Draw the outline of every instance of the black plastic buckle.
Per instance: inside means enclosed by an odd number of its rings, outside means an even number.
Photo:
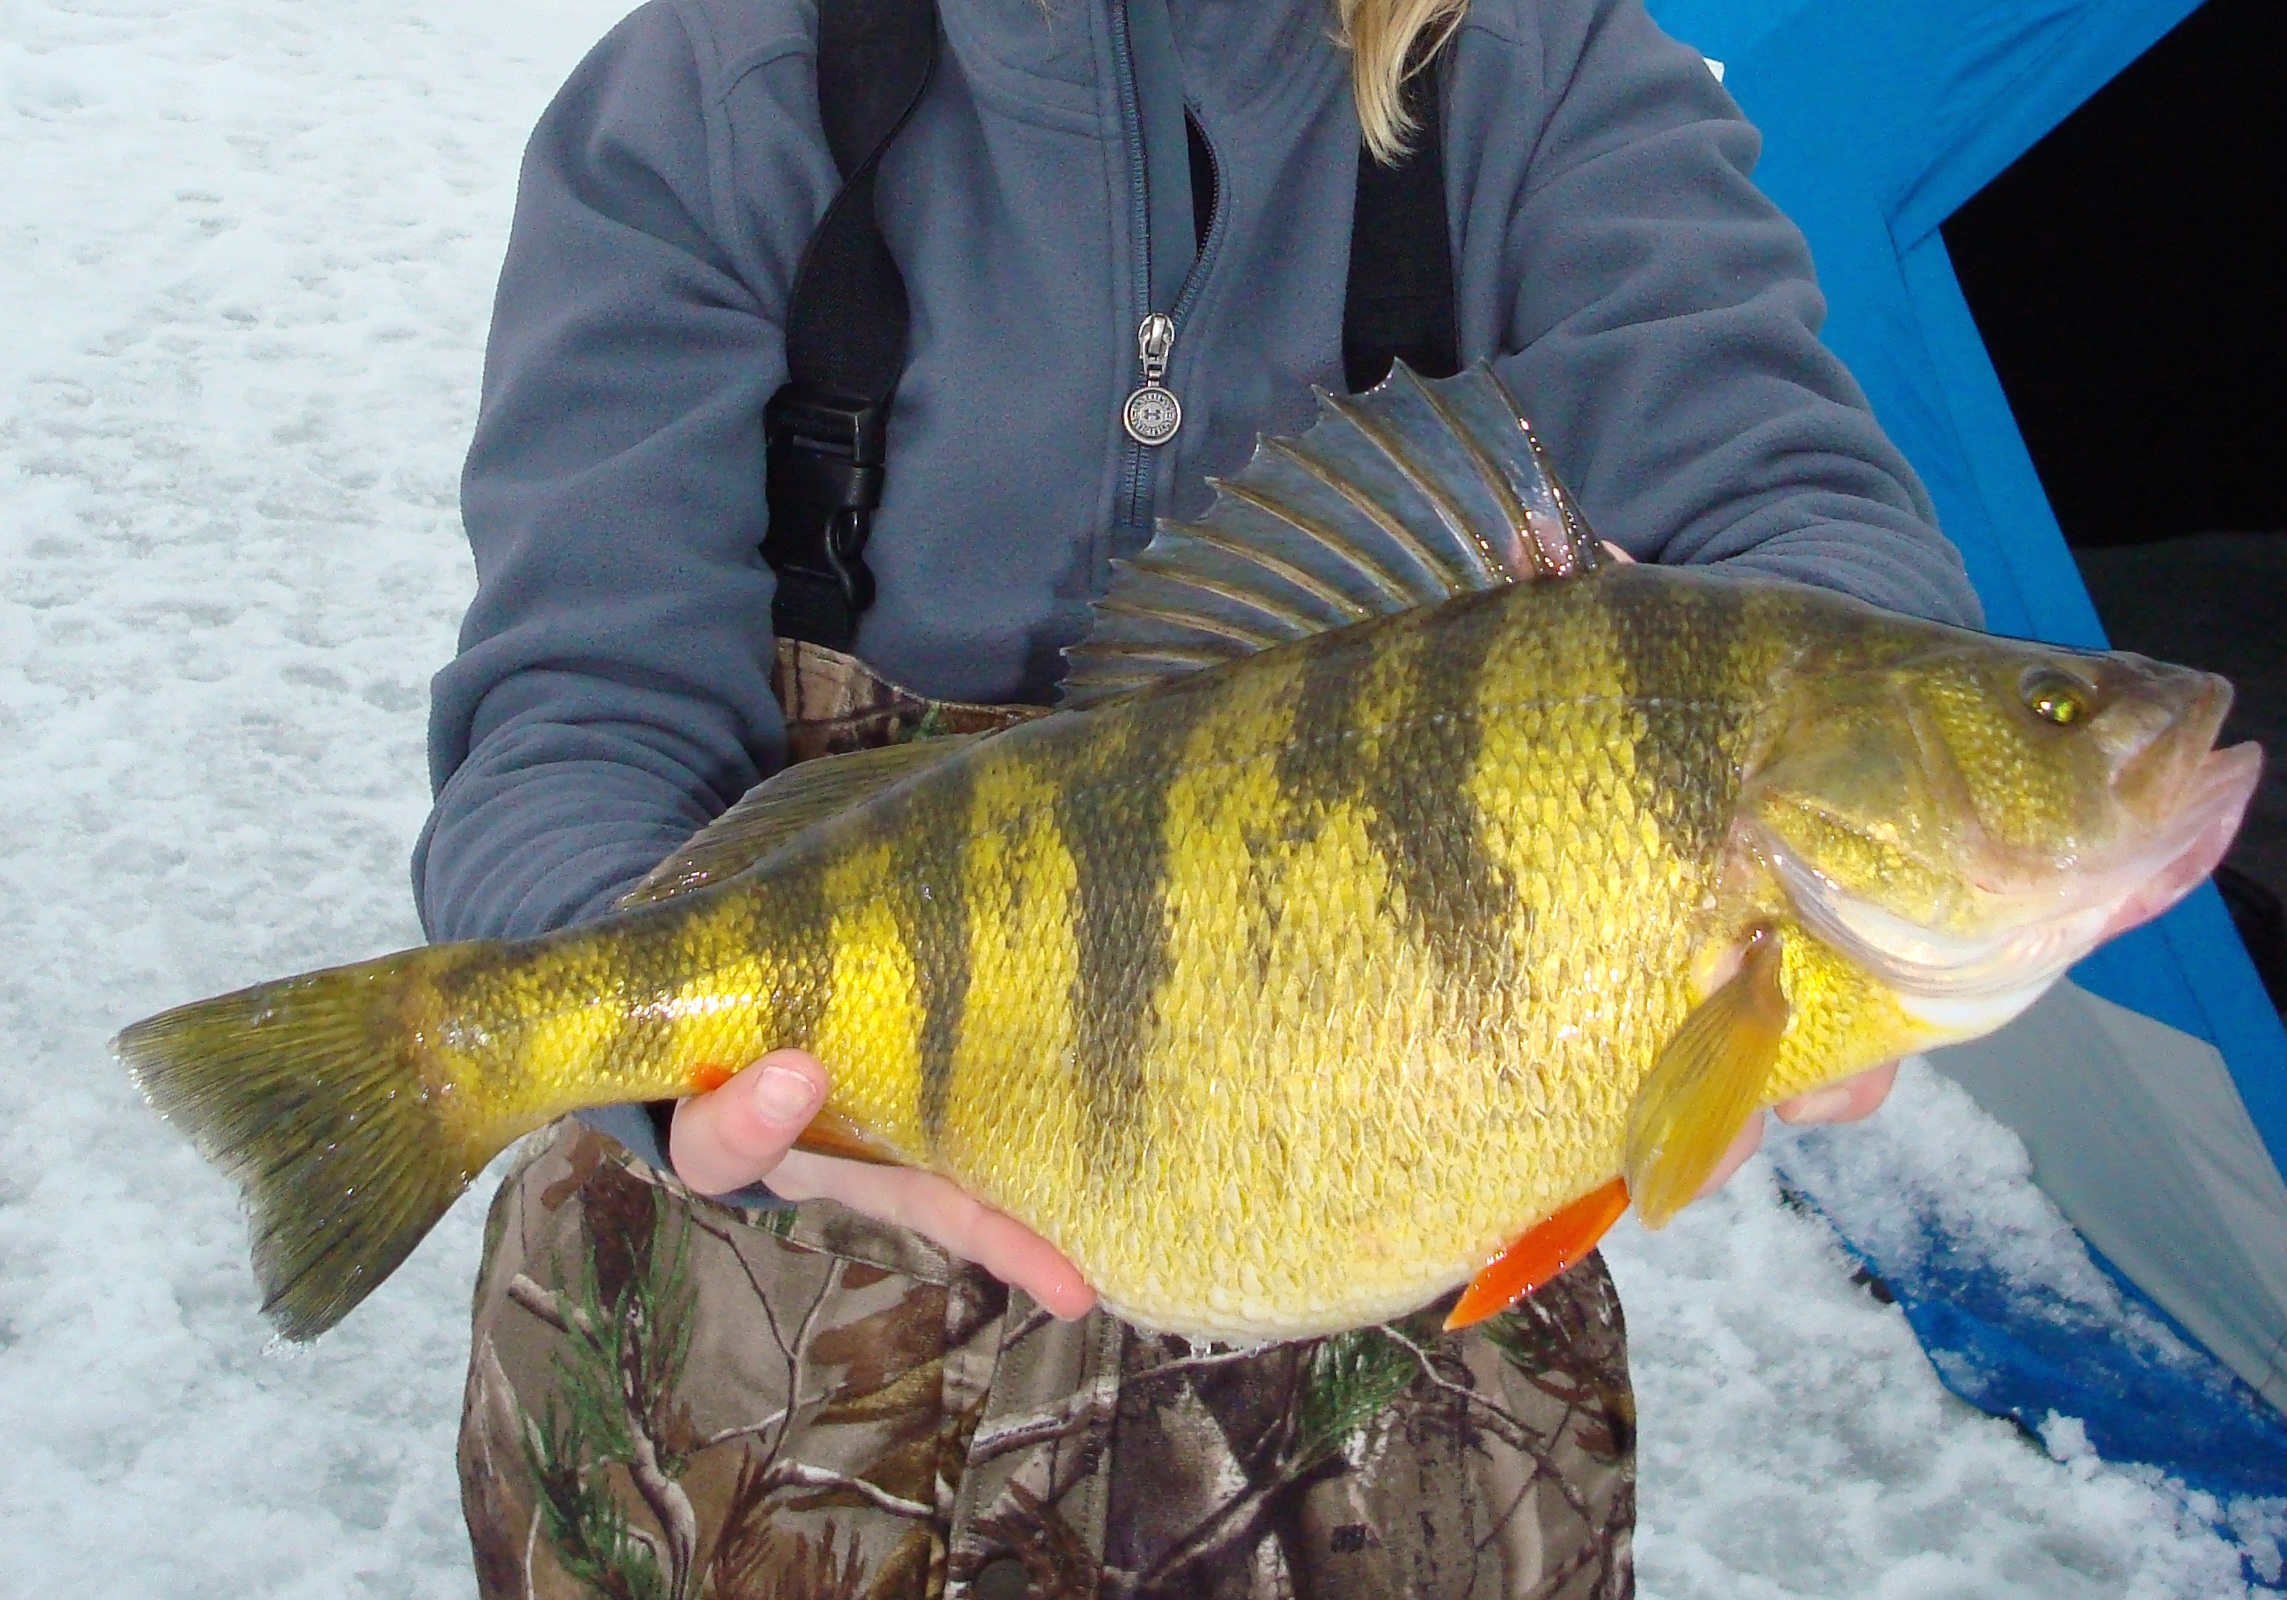
[[[810,600],[832,603],[815,589],[828,584],[847,616],[829,619],[824,631],[842,636],[814,641],[844,649],[857,617],[873,603],[876,585],[861,556],[883,491],[888,406],[804,391],[789,383],[771,397],[764,414],[768,527],[761,549],[790,602],[805,590],[814,591],[800,603],[808,610]]]

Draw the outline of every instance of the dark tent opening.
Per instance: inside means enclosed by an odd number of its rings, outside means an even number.
[[[1962,207],[1943,227],[1948,252],[2068,542],[2078,550],[2198,533],[2287,530],[2287,406],[2287,266],[2278,243],[2287,197],[2287,123],[2279,74],[2287,65],[2287,9],[2273,0],[2209,0]]]
[[[2287,126],[2277,74],[2287,59],[2287,8],[2274,0],[2209,0],[1968,202],[1942,228],[1948,252],[2039,476],[2114,644],[2224,673],[2240,691],[2226,737],[2261,741],[2270,757],[2264,784],[2219,885],[2277,1006],[2287,1004],[2287,597],[2287,267],[2276,238],[2287,199]]]

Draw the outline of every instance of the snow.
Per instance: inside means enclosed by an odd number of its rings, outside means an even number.
[[[1970,1597],[2213,1597],[2248,1593],[2243,1566],[2276,1583],[2287,1530],[2287,1503],[2246,1499],[2226,1506],[2144,1469],[2097,1460],[2077,1419],[2051,1417],[2040,1446],[1947,1393],[1896,1307],[1879,1303],[1852,1279],[1856,1264],[1824,1218],[1781,1204],[1775,1158],[1881,1257],[1905,1261],[1935,1215],[1964,1246],[2094,1315],[2142,1317],[2138,1332],[2158,1346],[2176,1341],[2152,1319],[2124,1311],[2118,1290],[2030,1177],[2023,1145],[1926,1063],[1908,1061],[1888,1105],[1866,1124],[1841,1129],[1774,1130],[1765,1150],[1725,1188],[1655,1235],[1624,1221],[1606,1246],[1629,1316],[1641,1422],[1642,1520],[1638,1551],[1644,1594],[1667,1600]]]
[[[182,999],[415,941],[404,861],[425,809],[425,677],[447,658],[472,584],[454,493],[522,138],[551,91],[621,0],[0,0],[0,867],[0,1019],[10,1044],[0,1081],[0,1596],[466,1596],[473,1591],[453,1478],[453,1436],[483,1193],[470,1197],[363,1311],[307,1352],[281,1351],[256,1315],[234,1194],[134,1096],[103,1046],[121,1023]],[[1642,1585],[1647,1596],[2219,1596],[2241,1592],[2239,1552],[2210,1526],[2222,1520],[2276,1570],[2279,1508],[2213,1505],[2094,1458],[2071,1418],[2054,1418],[2041,1449],[1947,1396],[1896,1312],[1866,1296],[1825,1224],[1781,1206],[1764,1160],[1657,1237],[1625,1224],[1610,1251],[1631,1315],[1643,1420]],[[1864,1147],[1974,1115],[1911,1074]],[[2000,1216],[2030,1203],[2021,1170],[1978,1173]]]
[[[187,3],[170,0],[0,0],[0,679],[0,1014],[10,1043],[0,1090],[0,1593],[134,1595],[466,1595],[473,1587],[458,1517],[452,1443],[481,1201],[467,1201],[363,1316],[303,1356],[277,1356],[252,1305],[242,1226],[229,1190],[140,1105],[103,1046],[125,1020],[196,995],[416,941],[404,862],[425,808],[425,678],[448,657],[473,580],[456,517],[457,459],[472,421],[484,330],[524,133],[585,46],[618,18],[619,0]]]

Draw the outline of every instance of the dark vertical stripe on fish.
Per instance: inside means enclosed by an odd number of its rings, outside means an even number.
[[[1384,733],[1367,782],[1374,805],[1369,829],[1411,922],[1434,959],[1450,973],[1464,975],[1491,935],[1517,915],[1519,899],[1511,874],[1488,847],[1486,824],[1470,792],[1482,746],[1480,681],[1507,614],[1497,590],[1455,604],[1446,628],[1414,630],[1410,696],[1399,726]]]
[[[1099,741],[1059,773],[1062,789],[1055,811],[1056,827],[1076,876],[1075,969],[1070,991],[1078,1084],[1099,1163],[1124,1161],[1143,1085],[1143,1063],[1153,1020],[1153,995],[1173,969],[1167,899],[1171,869],[1166,810],[1172,771],[1198,721],[1214,709],[1215,693],[1190,685],[1158,696],[1129,715],[1122,739]]]
[[[1371,653],[1358,648],[1361,638],[1386,635],[1387,628],[1369,628],[1321,637],[1300,648],[1306,653],[1296,689],[1291,738],[1278,755],[1275,769],[1280,802],[1280,837],[1263,841],[1266,848],[1308,843],[1318,835],[1331,811],[1370,800],[1372,776],[1357,754],[1361,730],[1356,723],[1362,675],[1374,665]]]
[[[668,996],[688,982],[689,972],[681,951],[692,908],[677,902],[628,918],[604,940],[591,941],[559,934],[545,937],[551,951],[543,970],[553,969],[542,991],[604,1018],[609,1027],[597,1044],[597,1060],[627,1069],[645,1062],[672,1036],[672,1017],[648,1002]],[[546,1015],[529,1015],[512,985],[519,976],[517,945],[499,946],[497,958],[440,972],[433,980],[446,1011],[508,1016],[520,1030],[548,1020]],[[504,978],[498,997],[483,999]]]
[[[915,824],[910,838],[916,869],[905,879],[894,902],[899,928],[920,985],[923,1016],[917,1046],[919,1077],[918,1117],[924,1134],[933,1146],[940,1140],[950,1102],[954,1065],[971,980],[973,931],[964,865],[975,792],[971,765],[955,761],[909,803]]]
[[[1721,780],[1731,769],[1727,755],[1746,713],[1732,682],[1729,643],[1735,631],[1736,607],[1727,595],[1634,582],[1624,567],[1601,578],[1595,589],[1621,670],[1623,694],[1637,705],[1645,725],[1634,746],[1636,782],[1670,851],[1686,860],[1705,860],[1719,845],[1729,824],[1734,786]]]
[[[1287,833],[1306,842],[1341,807],[1361,813],[1404,919],[1436,961],[1453,973],[1465,967],[1490,933],[1517,915],[1516,885],[1490,848],[1470,790],[1482,741],[1478,684],[1503,624],[1501,592],[1493,591],[1451,602],[1440,628],[1385,624],[1327,640],[1306,667],[1299,690],[1294,739],[1279,758],[1278,773]],[[1395,663],[1403,690],[1376,727],[1361,726],[1361,694],[1374,674]]]
[[[1300,647],[1304,662],[1296,684],[1290,739],[1275,760],[1277,807],[1246,840],[1257,881],[1268,881],[1282,853],[1314,842],[1332,812],[1370,801],[1371,774],[1358,756],[1359,729],[1356,724],[1361,674],[1371,665],[1371,655],[1358,648],[1361,637],[1388,630],[1369,624],[1365,629],[1321,636]],[[1261,921],[1250,954],[1257,969],[1267,976],[1273,963],[1278,924],[1268,916]]]
[[[773,952],[777,960],[776,1035],[775,1043],[814,1049],[820,1024],[833,1000],[832,909],[823,891],[822,868],[814,864],[787,871],[774,871],[756,911],[750,914],[752,947]]]

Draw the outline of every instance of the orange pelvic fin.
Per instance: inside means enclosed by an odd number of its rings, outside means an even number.
[[[1443,1324],[1447,1332],[1465,1328],[1496,1314],[1547,1283],[1584,1257],[1627,1209],[1629,1197],[1625,1179],[1616,1179],[1562,1209],[1511,1244],[1473,1279]]]

